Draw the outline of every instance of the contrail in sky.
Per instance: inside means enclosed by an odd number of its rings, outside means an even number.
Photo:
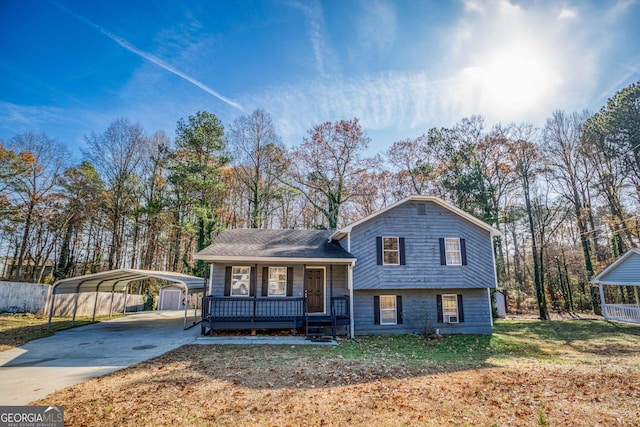
[[[139,56],[171,73],[180,77],[196,86],[231,106],[240,110],[244,110],[242,106],[236,102],[225,97],[219,93],[202,83],[163,61],[159,58],[149,53],[143,51],[137,48],[125,40],[106,30],[91,21],[76,13],[64,6],[52,0],[51,3],[63,11],[96,30],[109,38],[127,50]]]

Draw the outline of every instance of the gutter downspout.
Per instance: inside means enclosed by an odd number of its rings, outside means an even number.
[[[353,269],[355,265],[355,261],[352,261],[352,263],[348,265],[348,281],[350,312],[350,337],[352,340],[355,339],[354,320],[354,300],[353,277]]]

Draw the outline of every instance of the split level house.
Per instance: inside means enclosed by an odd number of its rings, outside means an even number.
[[[201,331],[205,335],[219,329],[266,328],[305,330],[308,338],[334,336],[343,332],[348,335],[426,333],[438,330],[442,334],[460,333],[491,334],[492,328],[491,289],[496,288],[496,272],[492,238],[500,234],[498,230],[439,198],[428,196],[410,196],[339,230],[285,230],[239,229],[222,232],[195,257],[210,265],[207,295],[203,299]]]

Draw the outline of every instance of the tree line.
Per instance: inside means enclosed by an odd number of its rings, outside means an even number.
[[[529,124],[497,124],[488,128],[481,116],[466,117],[450,128],[432,128],[420,136],[395,142],[385,153],[369,157],[367,149],[370,141],[358,118],[323,123],[310,128],[298,146],[285,147],[268,112],[259,109],[238,118],[226,128],[214,114],[202,111],[178,121],[174,139],[160,131],[151,134],[125,118],[114,120],[106,130],[86,136],[82,163],[70,166],[66,147],[43,133],[25,132],[0,143],[0,248],[5,280],[44,282],[116,268],[160,269],[204,275],[204,265],[193,261],[193,254],[208,245],[217,233],[228,228],[338,228],[412,194],[436,195],[503,231],[494,241],[499,285],[511,293],[517,310],[537,309],[544,320],[551,309],[572,312],[598,310],[598,296],[587,282],[611,260],[640,243],[640,81],[616,93],[598,113],[554,111],[541,129]],[[611,299],[630,301],[633,294],[622,287]]]

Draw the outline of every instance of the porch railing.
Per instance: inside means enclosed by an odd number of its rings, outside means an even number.
[[[290,298],[292,297],[226,297],[204,296],[202,308],[203,319],[208,318],[227,321],[252,321],[293,320],[301,319],[304,315],[304,298],[300,297]]]
[[[607,320],[615,320],[623,322],[634,323],[640,324],[640,307],[636,306],[616,304],[605,304],[604,308]]]
[[[339,296],[333,297],[332,296],[331,301],[333,313],[336,317],[349,317],[350,313],[350,307],[349,298],[348,294],[343,296]]]

